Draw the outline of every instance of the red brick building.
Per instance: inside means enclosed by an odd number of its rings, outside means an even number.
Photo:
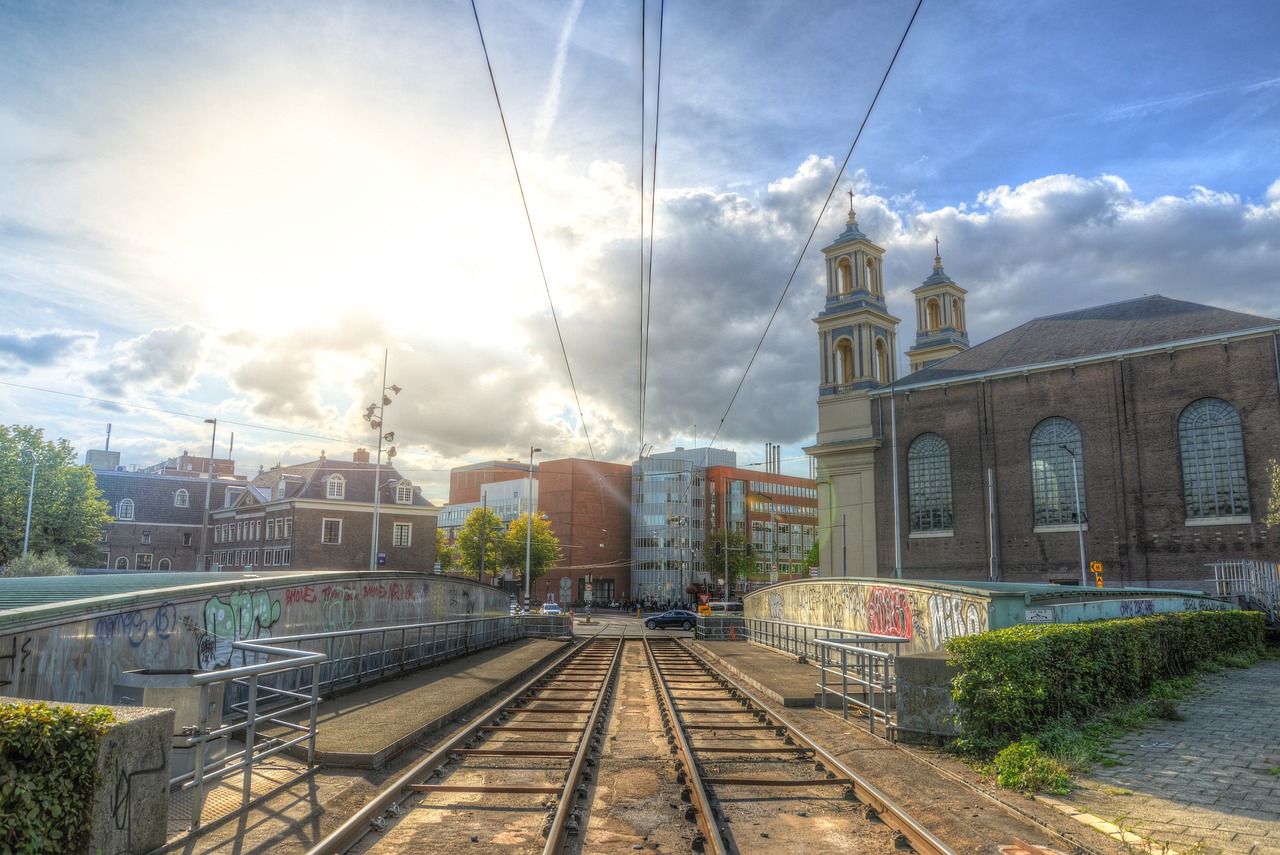
[[[571,458],[541,462],[538,468],[537,510],[545,515],[560,542],[563,559],[537,582],[539,599],[546,602],[546,593],[554,594],[556,601],[574,603],[587,601],[586,586],[589,576],[592,586],[591,600],[607,603],[624,597],[630,590],[630,516],[631,466]]]

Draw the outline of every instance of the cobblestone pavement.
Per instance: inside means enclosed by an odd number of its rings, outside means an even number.
[[[1182,721],[1160,721],[1141,732],[1128,734],[1111,743],[1119,764],[1108,767],[1096,765],[1075,793],[1060,800],[1042,799],[1086,822],[1113,826],[1146,839],[1146,848],[1134,840],[1134,848],[1157,852],[1221,852],[1230,855],[1280,855],[1280,660],[1270,660],[1248,669],[1232,669],[1202,677],[1195,694],[1178,702]]]

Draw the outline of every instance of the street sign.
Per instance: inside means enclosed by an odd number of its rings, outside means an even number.
[[[702,594],[700,592],[697,596],[700,605],[706,605],[710,600],[710,594]]]
[[[384,566],[386,563],[386,553],[382,552],[377,552],[377,566]]]

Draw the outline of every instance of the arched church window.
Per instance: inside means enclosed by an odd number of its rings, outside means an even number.
[[[911,532],[944,532],[953,530],[953,515],[950,447],[946,440],[937,434],[925,433],[913,440],[907,452],[909,523]]]
[[[875,262],[873,258],[868,258],[865,267],[865,289],[874,294],[879,294],[879,290],[877,286],[877,280]]]
[[[886,384],[891,381],[890,371],[891,365],[886,344],[884,338],[877,338],[875,346],[875,356],[876,360],[875,371],[875,377],[879,383]]]
[[[843,338],[836,344],[836,370],[837,382],[841,385],[846,385],[853,382],[853,355],[852,344],[849,339]]]
[[[841,258],[837,265],[837,284],[838,292],[842,294],[849,294],[853,289],[853,276],[851,263],[848,258]]]
[[[964,330],[965,326],[963,321],[960,300],[953,297],[951,303],[951,325],[959,330]]]
[[[936,330],[940,329],[942,325],[941,316],[941,307],[938,299],[929,299],[926,303],[926,329],[931,330]]]
[[[1188,520],[1239,517],[1247,518],[1250,514],[1241,422],[1238,412],[1231,404],[1216,398],[1202,398],[1188,405],[1179,417],[1179,441],[1181,455],[1185,509]]]
[[[1081,521],[1087,522],[1083,451],[1080,431],[1072,421],[1060,417],[1051,417],[1039,423],[1032,431],[1030,445],[1034,522],[1035,526],[1076,525]],[[1077,518],[1077,497],[1080,517]]]
[[[115,565],[115,569],[122,570],[128,570],[128,559],[124,557],[116,558]]]

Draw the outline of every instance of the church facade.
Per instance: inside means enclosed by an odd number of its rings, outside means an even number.
[[[807,450],[818,460],[822,575],[893,576],[935,580],[1094,584],[1098,564],[1105,584],[1205,589],[1212,562],[1242,559],[1275,560],[1280,548],[1261,521],[1269,499],[1268,460],[1280,457],[1280,321],[1157,296],[1039,318],[971,348],[965,324],[965,291],[944,273],[940,257],[915,295],[916,339],[907,353],[911,374],[895,377],[893,349],[897,326],[870,271],[878,271],[883,252],[860,233],[852,210],[845,232],[827,249],[828,297],[818,318],[822,375],[817,443]],[[845,269],[863,271],[846,281]]]

